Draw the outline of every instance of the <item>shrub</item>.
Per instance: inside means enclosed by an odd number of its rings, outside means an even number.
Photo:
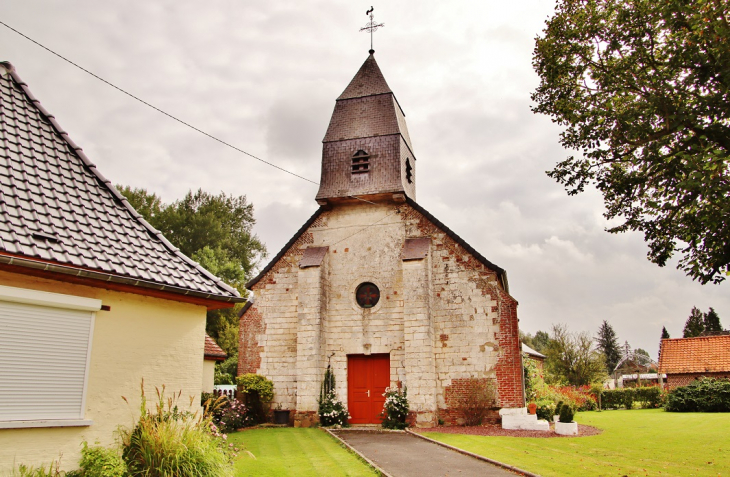
[[[730,412],[730,379],[724,378],[705,378],[703,377],[686,386],[678,387],[669,392],[666,397],[665,410],[673,412]]]
[[[250,410],[250,415],[255,423],[266,422],[266,411],[265,407],[273,398],[273,382],[260,375],[249,373],[241,376],[237,377],[237,384],[246,397],[246,404]]]
[[[236,399],[231,400],[226,395],[216,396],[209,393],[203,393],[203,398],[207,398],[203,403],[205,416],[211,420],[216,425],[220,432],[226,433],[234,431],[241,428],[250,426],[254,424],[255,419],[251,414],[250,410],[246,407],[244,403]]]
[[[107,448],[100,446],[96,446],[90,447],[85,440],[82,444],[82,457],[79,463],[80,467],[80,471],[76,474],[80,477],[124,477],[127,473],[127,466],[116,448]]]
[[[556,407],[555,402],[551,399],[540,399],[536,401],[537,407],[536,414],[538,418],[543,420],[552,421],[553,417],[556,413]]]
[[[383,410],[381,414],[382,422],[382,427],[386,429],[405,429],[407,426],[406,420],[409,410],[409,406],[407,398],[407,389],[403,388],[402,392],[398,387],[387,387],[383,396],[386,397]]]
[[[573,421],[574,411],[571,406],[567,404],[563,404],[560,409],[559,416],[559,421],[563,423],[569,423]]]
[[[164,385],[161,392],[158,388],[154,412],[149,412],[142,382],[140,418],[132,429],[121,428],[119,432],[123,457],[131,477],[186,477],[190,476],[207,477],[232,476],[231,454],[225,444],[225,435],[219,433],[217,427],[206,419],[197,417],[195,413],[180,410],[177,403],[181,393],[167,399],[164,394]]]
[[[329,426],[338,425],[343,426],[347,425],[347,421],[349,414],[342,403],[336,398],[335,383],[335,378],[328,364],[321,388],[318,402],[319,406],[318,411],[321,426]]]
[[[464,420],[464,425],[469,426],[475,426],[480,425],[487,414],[495,405],[496,401],[496,394],[494,382],[490,379],[469,378],[464,382],[463,392],[459,396],[455,398],[455,407]]]

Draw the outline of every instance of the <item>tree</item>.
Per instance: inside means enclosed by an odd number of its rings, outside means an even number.
[[[605,378],[605,363],[603,354],[594,347],[593,341],[588,333],[570,333],[565,325],[553,325],[551,340],[546,352],[546,366],[550,379],[554,382],[565,381],[573,385],[586,385],[601,381]]]
[[[669,339],[670,337],[669,333],[668,332],[664,326],[662,329],[661,339]]]
[[[703,333],[705,329],[704,322],[704,317],[701,311],[697,308],[693,307],[690,315],[685,324],[683,332],[683,338],[695,337],[699,336]]]
[[[259,259],[266,255],[266,248],[251,231],[254,224],[253,205],[247,203],[245,196],[234,196],[223,193],[212,195],[201,190],[188,192],[184,198],[169,204],[163,204],[159,196],[144,189],[125,186],[116,186],[130,203],[152,226],[156,228],[175,246],[206,269],[239,291],[242,295],[246,294],[245,285]],[[239,304],[233,308],[208,311],[205,331],[231,356],[238,352],[238,312],[243,305]]]
[[[704,332],[722,332],[723,328],[720,322],[719,315],[715,312],[714,308],[710,307],[709,312],[704,315]]]
[[[607,219],[622,219],[621,223],[606,229],[613,234],[630,230],[643,232],[649,248],[648,259],[663,267],[676,251],[681,255],[677,266],[695,281],[720,283],[730,272],[730,115],[730,49],[727,42],[730,37],[730,2],[719,0],[558,0],[555,16],[547,20],[543,36],[537,38],[532,64],[542,81],[533,94],[533,112],[545,114],[565,128],[559,140],[566,149],[577,151],[547,173],[574,196],[592,183],[603,194]]]
[[[521,342],[525,344],[533,349],[538,352],[543,353],[549,344],[550,338],[547,332],[539,331],[533,336],[529,333],[525,334],[520,330],[520,336]]]
[[[611,325],[605,320],[604,320],[599,330],[596,340],[599,350],[604,354],[606,365],[606,370],[609,374],[613,372],[621,357],[616,333]]]

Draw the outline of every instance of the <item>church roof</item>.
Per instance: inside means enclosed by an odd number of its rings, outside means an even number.
[[[31,93],[9,63],[0,63],[0,245],[0,264],[41,273],[62,274],[76,280],[101,280],[129,287],[139,287],[220,302],[242,302],[238,292],[179,251],[137,213],[123,196],[118,192]]]
[[[425,209],[407,196],[406,203],[412,207],[461,246],[487,268],[496,272],[504,290],[509,294],[509,289],[506,272],[504,269],[498,266],[487,259],[477,251],[462,238],[445,225]],[[248,282],[245,286],[249,290],[258,283],[275,265],[307,230],[326,209],[321,206],[295,234],[279,252],[258,275]]]
[[[372,53],[371,53],[344,91],[336,100],[340,100],[356,98],[381,94],[392,93]]]

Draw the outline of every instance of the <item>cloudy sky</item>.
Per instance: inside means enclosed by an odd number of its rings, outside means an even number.
[[[449,2],[399,0],[375,5],[376,20],[386,25],[375,34],[376,60],[404,110],[418,162],[417,201],[491,260],[507,270],[512,294],[520,303],[521,328],[530,334],[564,322],[573,330],[595,334],[603,319],[612,324],[621,340],[656,355],[662,325],[677,338],[692,307],[715,308],[726,328],[730,326],[730,285],[698,285],[671,266],[660,268],[646,260],[646,247],[640,234],[606,234],[601,196],[593,190],[572,198],[544,173],[567,155],[558,144],[559,129],[546,117],[532,115],[529,95],[539,82],[530,64],[534,40],[554,6],[546,0],[523,0],[519,2],[453,0]],[[370,4],[335,0],[284,2],[227,0],[206,2],[184,0],[68,1],[7,0],[0,3],[0,20],[94,73],[171,114],[250,153],[317,182],[320,174],[321,144],[335,101],[367,56],[369,36],[358,31],[368,20],[365,13]],[[251,159],[189,129],[118,92],[0,24],[0,60],[10,61],[35,95],[112,182],[149,189],[169,202],[182,197],[190,188],[244,195],[256,206],[256,232],[273,256],[316,208],[316,186]]]

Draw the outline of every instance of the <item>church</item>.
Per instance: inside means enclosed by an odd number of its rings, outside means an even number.
[[[458,418],[453,405],[469,380],[491,381],[496,389],[498,408],[522,408],[524,404],[523,378],[516,300],[510,295],[506,272],[482,255],[416,202],[417,162],[402,109],[371,53],[337,101],[323,143],[320,187],[315,199],[320,207],[258,275],[248,283],[249,301],[241,312],[238,374],[258,373],[274,381],[274,406],[291,410],[295,425],[307,426],[316,422],[320,387],[328,364],[335,374],[337,396],[349,410],[351,424],[379,424],[386,386],[407,387],[411,424],[425,428],[441,422],[456,423]]]

